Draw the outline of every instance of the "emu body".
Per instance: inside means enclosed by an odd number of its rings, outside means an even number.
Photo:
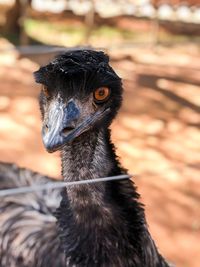
[[[64,254],[60,244],[54,213],[59,206],[61,198],[59,190],[50,190],[41,192],[40,191],[32,193],[17,195],[0,198],[0,267],[62,267],[66,266]],[[20,168],[15,165],[0,162],[0,189],[4,189],[42,184],[54,181],[50,178],[29,170]]]
[[[13,267],[19,266],[13,261],[18,258],[25,264],[20,266],[26,267],[30,266],[39,267],[51,266],[80,267],[165,267],[169,266],[159,253],[152,239],[147,227],[143,206],[139,201],[139,197],[134,183],[129,180],[123,180],[103,183],[75,186],[62,190],[62,199],[55,213],[57,220],[57,227],[54,215],[55,208],[50,208],[42,199],[43,195],[31,194],[31,198],[36,199],[34,206],[27,201],[22,203],[16,199],[11,201],[5,200],[2,210],[8,217],[4,218],[2,225],[6,225],[8,220],[13,223],[3,233],[1,241],[2,247],[2,259],[12,260]],[[90,50],[73,50],[59,56],[46,66],[40,68],[35,74],[36,82],[41,83],[43,87],[40,96],[40,106],[43,123],[42,133],[44,145],[49,152],[60,150],[62,162],[62,176],[65,181],[79,180],[123,174],[127,172],[120,164],[115,152],[115,148],[111,141],[109,126],[119,110],[122,99],[122,85],[121,80],[110,66],[108,57],[104,53]],[[24,238],[22,238],[27,215],[32,219]],[[18,243],[20,249],[13,251],[16,241],[14,233],[16,229],[19,234]],[[13,216],[9,215],[11,209],[14,214],[16,207],[22,209],[21,215]],[[41,221],[37,216],[42,214],[46,218],[50,216],[51,220],[49,225],[44,217]],[[30,180],[32,184],[35,179],[34,174],[30,173]],[[1,188],[5,187],[6,181],[1,178]],[[48,181],[48,178],[40,177],[41,181]],[[16,181],[22,177],[15,174]],[[2,261],[1,267],[7,267],[7,265]],[[49,199],[54,192],[48,192]],[[47,206],[44,212],[41,206]],[[8,248],[7,258],[4,257]],[[7,176],[6,172],[0,176]],[[57,203],[59,198],[57,194]]]

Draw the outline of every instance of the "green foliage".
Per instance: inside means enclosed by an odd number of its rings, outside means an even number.
[[[81,45],[88,41],[87,36],[88,32],[86,27],[84,24],[78,23],[70,24],[63,21],[54,21],[31,19],[30,18],[25,20],[25,30],[29,37],[34,40],[41,43],[55,45],[68,46],[72,46]],[[153,31],[130,29],[122,29],[112,26],[104,25],[100,25],[102,26],[92,28],[90,34],[89,43],[94,46],[103,46],[120,44],[133,43],[152,43],[153,39]],[[180,35],[174,35],[161,29],[159,32],[159,42],[168,43],[177,43],[191,41],[192,36]],[[199,39],[193,37],[192,41],[199,41]]]

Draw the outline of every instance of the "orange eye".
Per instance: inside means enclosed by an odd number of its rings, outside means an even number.
[[[94,99],[98,104],[98,102],[102,102],[106,100],[107,100],[110,95],[110,89],[107,87],[101,87],[97,89],[96,89],[94,93]]]
[[[44,87],[43,85],[42,90],[44,94],[48,99],[49,95],[50,97],[48,89],[45,85]]]

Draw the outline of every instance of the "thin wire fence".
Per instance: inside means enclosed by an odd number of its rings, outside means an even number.
[[[129,179],[133,176],[132,175],[124,174],[125,175],[112,176],[100,178],[90,179],[82,180],[78,181],[64,182],[55,182],[44,184],[38,185],[28,186],[17,188],[12,188],[0,190],[0,197],[4,197],[18,194],[31,193],[33,192],[46,190],[53,189],[59,189],[65,187],[75,186],[78,185],[91,184],[95,183],[112,181]]]

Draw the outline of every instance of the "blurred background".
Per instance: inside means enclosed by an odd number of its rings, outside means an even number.
[[[39,87],[35,85],[32,74],[41,64],[45,64],[64,48],[90,46],[103,50],[111,56],[111,64],[123,80],[125,90],[123,106],[119,115],[112,127],[112,136],[123,164],[132,174],[142,196],[142,200],[146,206],[146,212],[150,230],[162,254],[170,261],[181,267],[199,267],[200,257],[200,140],[200,93],[200,0],[100,0],[0,0],[0,160],[12,162],[55,177],[60,179],[60,167],[59,154],[49,154],[44,150],[41,139],[41,123],[38,104]]]

